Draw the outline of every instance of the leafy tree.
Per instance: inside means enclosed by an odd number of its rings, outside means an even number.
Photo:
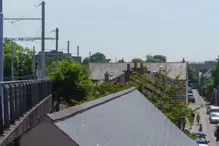
[[[188,76],[190,83],[191,83],[196,86],[198,85],[199,75],[198,69],[197,71],[195,68],[194,68],[190,66],[188,66]]]
[[[219,62],[215,63],[215,65],[211,72],[213,74],[211,74],[214,80],[214,83],[217,87],[219,84],[219,63],[217,63]]]
[[[214,61],[206,61],[203,63],[208,64],[214,64],[216,62]]]
[[[46,63],[46,72],[49,77],[50,75],[51,74],[55,71],[56,67],[56,58],[47,58]]]
[[[14,41],[14,75],[17,76],[18,76],[18,72],[17,68],[19,64],[20,60],[24,66],[23,74],[24,76],[28,76],[33,74],[33,59],[34,53],[31,49],[27,48],[24,48],[20,46],[16,43]],[[6,40],[4,43],[4,76],[7,77],[11,76],[11,69],[12,51],[12,41]]]
[[[124,59],[123,58],[120,60],[118,60],[118,63],[125,63]]]
[[[155,56],[150,55],[146,55],[146,61],[144,62],[166,62],[167,61],[166,56],[160,55],[153,55]]]
[[[91,61],[94,62],[102,62],[106,60],[106,56],[102,53],[98,52],[96,53],[94,53],[91,57]]]
[[[135,58],[131,60],[133,61],[131,62],[141,63],[145,62],[140,58]]]
[[[156,62],[166,62],[167,58],[166,60],[166,56],[160,55],[154,55],[153,58]]]
[[[165,68],[163,70],[152,78],[148,78],[148,77],[144,75],[144,76],[137,73],[134,74],[136,75],[131,76],[132,85],[136,86],[136,88],[140,91],[159,109],[174,123],[179,127],[180,127],[180,123],[183,116],[188,118],[189,120],[191,117],[191,113],[193,112],[185,103],[175,102],[176,99],[179,98],[185,97],[182,90],[180,85],[175,85],[168,82],[166,76],[167,72]],[[151,92],[152,92],[150,96],[147,94],[148,90],[152,85],[154,88]]]
[[[88,64],[90,60],[89,56],[88,58],[87,56],[85,59],[84,57],[82,64],[88,65]]]
[[[146,62],[154,62],[154,59],[152,55],[146,55]]]
[[[90,71],[83,65],[79,64],[75,62],[72,59],[68,58],[59,62],[59,65],[57,69],[52,73],[50,78],[53,82],[54,87],[53,88],[54,91],[57,96],[57,101],[65,103],[69,105],[74,105],[79,102],[82,102],[88,95],[91,90],[92,86],[92,82],[89,78],[90,74]]]
[[[206,99],[211,103],[209,104],[214,104],[215,100],[215,96],[213,96],[214,87],[215,89],[217,87],[214,82],[215,81],[209,80],[208,79],[208,83],[205,85],[206,93],[207,97],[210,97]]]

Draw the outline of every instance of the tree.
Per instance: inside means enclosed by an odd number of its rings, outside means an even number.
[[[215,64],[215,65],[211,72],[213,74],[211,74],[214,80],[214,83],[217,87],[219,84],[219,62],[218,62],[216,63]]]
[[[150,55],[146,55],[146,62],[166,62],[167,58],[166,60],[166,56],[162,55],[153,55],[155,56]]]
[[[46,72],[49,77],[50,75],[50,74],[54,72],[56,68],[56,58],[47,58],[46,61]]]
[[[88,62],[89,64],[90,58],[89,57],[85,57],[83,60],[82,64],[88,65]]]
[[[199,74],[198,70],[197,70],[189,65],[188,68],[188,77],[190,84],[194,84],[192,85],[197,86],[199,81],[198,82],[199,78]]]
[[[175,99],[182,97],[185,97],[182,90],[179,85],[176,86],[171,84],[168,82],[166,77],[167,73],[166,69],[163,69],[162,71],[152,78],[147,78],[147,76],[139,75],[141,74],[136,73],[130,78],[131,80],[131,86],[136,86],[137,89],[143,94],[160,110],[174,123],[179,127],[181,126],[181,118],[184,116],[188,118],[189,120],[191,117],[191,113],[193,112],[185,103],[175,102]],[[150,96],[147,95],[148,89],[152,86],[155,88],[150,92],[152,92]]]
[[[154,55],[153,58],[156,62],[166,62],[166,56],[162,55]]]
[[[154,62],[154,59],[152,55],[146,55],[146,61],[144,62]]]
[[[102,62],[106,60],[106,56],[102,53],[98,52],[96,53],[94,53],[91,57],[91,61],[94,62]]]
[[[133,61],[131,62],[141,63],[145,62],[140,58],[135,58],[131,60]]]
[[[53,82],[54,87],[53,88],[54,91],[57,96],[57,100],[64,103],[68,105],[75,105],[76,103],[84,101],[87,96],[88,96],[90,92],[92,87],[92,83],[90,79],[89,80],[90,72],[86,66],[79,64],[75,62],[72,59],[68,58],[59,62],[59,65],[57,69],[52,73],[50,78]]]
[[[120,60],[118,60],[118,63],[125,63],[124,59],[123,58]]]
[[[22,63],[24,66],[23,74],[24,76],[28,76],[33,74],[33,60],[34,52],[28,48],[24,48],[18,45],[18,44],[14,42],[14,76],[16,76],[18,75],[18,71],[17,68],[20,61],[22,61]],[[11,69],[12,51],[12,41],[6,40],[4,43],[4,76],[7,77],[11,76]]]

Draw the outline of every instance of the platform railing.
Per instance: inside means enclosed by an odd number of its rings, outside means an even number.
[[[22,80],[18,81],[0,82],[0,107],[0,134],[2,135],[4,134],[4,130],[10,129],[10,125],[15,123],[18,120],[26,113],[41,101],[51,94],[51,81],[49,80]]]

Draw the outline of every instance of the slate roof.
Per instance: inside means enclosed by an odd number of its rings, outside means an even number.
[[[160,111],[151,103],[137,90],[134,87],[129,89],[89,102],[61,111],[57,113],[49,114],[48,117],[53,120],[55,125],[60,129],[71,139],[80,146],[199,146],[196,142],[188,137],[177,127]]]
[[[104,75],[106,72],[106,71],[110,73],[112,75],[111,78],[112,79],[117,77],[124,73],[123,71],[127,70],[127,65],[128,63],[89,63],[89,67],[91,71],[91,74],[90,78],[94,80],[102,80],[104,79]],[[179,62],[169,62],[165,63],[144,63],[144,67],[146,67],[147,65],[148,70],[152,72],[154,71],[158,72],[160,66],[166,67],[168,73],[167,76],[173,79],[175,79],[177,75],[180,75],[179,80],[186,80],[187,78],[187,63]],[[134,63],[129,63],[131,67],[132,68],[134,67]],[[138,63],[138,68],[140,68],[140,63]]]
[[[208,78],[211,77],[211,73],[212,69],[210,68],[205,74],[204,72],[204,77]]]

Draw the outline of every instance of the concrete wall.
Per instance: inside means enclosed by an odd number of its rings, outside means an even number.
[[[20,146],[77,146],[77,144],[72,141],[68,136],[52,123],[52,121],[46,118],[46,119],[41,121],[38,125],[27,132],[21,137],[20,142]]]
[[[51,112],[52,110],[52,95],[49,95],[48,97],[43,100],[38,104],[34,107],[22,117],[21,117],[19,121],[15,121],[17,122],[13,125],[10,125],[10,129],[5,131],[5,135],[4,136],[0,136],[0,144],[1,146],[5,146],[10,143],[14,140],[21,136],[23,134],[28,130],[36,125],[39,121],[41,119],[47,114]]]

